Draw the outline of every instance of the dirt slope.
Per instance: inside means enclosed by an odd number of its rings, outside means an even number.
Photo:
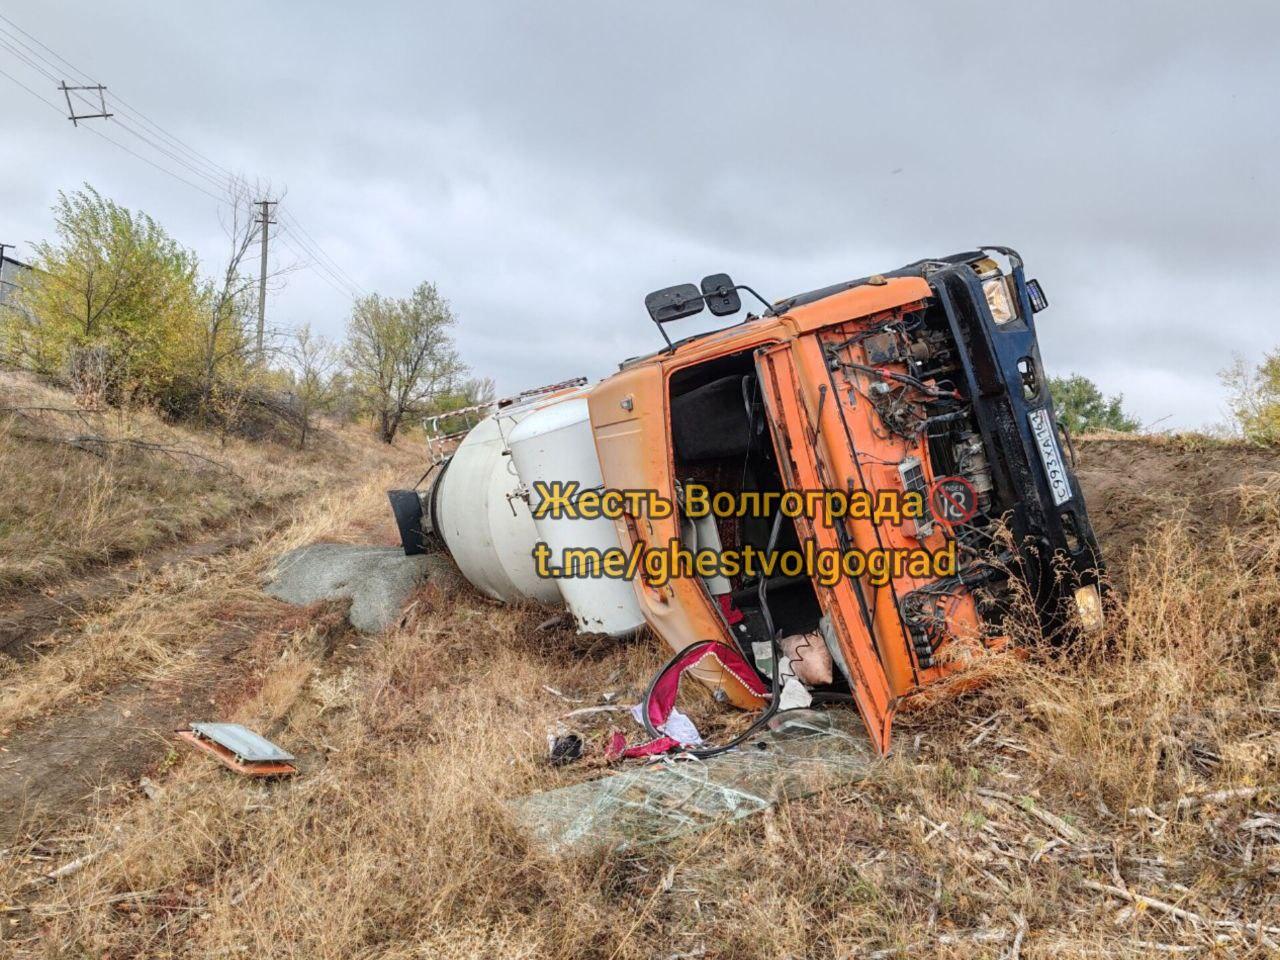
[[[1280,451],[1233,443],[1181,438],[1091,438],[1076,440],[1079,477],[1084,488],[1090,517],[1109,564],[1124,569],[1134,548],[1140,545],[1159,523],[1170,520],[1184,521],[1195,535],[1207,536],[1226,525],[1238,527],[1254,522],[1243,516],[1237,492],[1241,485],[1262,483],[1280,471]],[[1259,530],[1260,536],[1274,535],[1274,531]]]
[[[318,498],[319,514],[295,508],[253,537],[207,550],[160,551],[160,563],[145,565],[134,579],[109,578],[115,597],[98,600],[101,609],[86,615],[70,615],[71,603],[83,603],[86,591],[73,583],[64,590],[71,600],[57,603],[58,593],[47,599],[62,611],[61,623],[51,630],[38,618],[27,623],[43,637],[9,665],[0,696],[0,844],[30,829],[43,834],[90,810],[161,761],[171,752],[171,731],[193,720],[224,715],[256,686],[255,678],[280,654],[288,637],[313,631],[313,620],[324,623],[323,639],[342,633],[321,607],[302,613],[264,596],[258,586],[265,569],[284,549],[317,538],[389,539],[395,527],[383,513],[382,488],[394,482],[395,474],[384,469],[367,478],[356,478]]]

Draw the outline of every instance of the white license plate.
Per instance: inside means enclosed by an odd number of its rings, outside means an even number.
[[[1052,493],[1054,505],[1059,506],[1072,498],[1072,492],[1051,418],[1047,410],[1041,409],[1029,413],[1028,418]]]

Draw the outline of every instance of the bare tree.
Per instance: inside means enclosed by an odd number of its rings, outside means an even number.
[[[262,226],[256,215],[256,198],[270,194],[270,186],[237,178],[228,182],[228,210],[221,221],[228,241],[228,253],[219,277],[205,284],[200,339],[198,399],[201,416],[207,419],[215,412],[225,426],[243,404],[245,391],[252,385],[254,368],[264,359],[257,356],[253,329],[258,279],[247,260],[259,239]],[[287,267],[273,272],[268,279],[276,282],[294,267]]]
[[[341,354],[337,346],[322,336],[313,334],[309,326],[305,324],[293,332],[285,352],[294,378],[293,392],[299,428],[299,448],[305,448],[317,415],[327,410],[335,395],[334,377],[341,360]]]
[[[356,301],[349,323],[346,356],[353,384],[366,410],[375,417],[380,438],[391,444],[406,417],[414,417],[431,408],[439,398],[454,389],[466,369],[457,356],[450,329],[456,321],[451,308],[432,283],[420,283],[407,298],[385,298],[373,293]]]

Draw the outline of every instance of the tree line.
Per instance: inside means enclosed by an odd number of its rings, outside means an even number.
[[[0,363],[30,370],[70,387],[87,405],[149,403],[174,419],[192,420],[221,431],[255,435],[284,428],[305,447],[320,413],[367,418],[384,441],[390,443],[404,426],[493,399],[493,382],[472,377],[452,341],[457,317],[435,284],[425,281],[401,298],[372,293],[353,302],[342,344],[317,335],[306,322],[288,330],[268,330],[261,354],[256,345],[256,314],[259,278],[253,258],[260,235],[253,197],[271,194],[267,184],[230,183],[223,224],[227,242],[222,260],[206,266],[150,216],[115,203],[90,186],[59,195],[53,209],[54,238],[34,245],[33,271],[0,311]],[[1238,360],[1221,378],[1230,392],[1231,431],[1257,443],[1280,443],[1280,355],[1277,351],[1255,369]],[[1122,395],[1105,396],[1089,378],[1074,374],[1048,381],[1058,415],[1072,433],[1139,430],[1140,422],[1124,410]],[[284,272],[267,281],[276,288],[284,281]]]
[[[223,259],[207,267],[148,214],[123,207],[90,186],[59,194],[53,209],[54,238],[33,245],[32,269],[0,312],[0,361],[67,385],[86,406],[150,404],[172,419],[190,420],[223,432],[256,435],[285,431],[302,447],[311,440],[320,413],[368,419],[385,442],[425,418],[493,399],[492,381],[471,377],[452,340],[457,317],[434,283],[422,282],[403,298],[372,293],[353,302],[343,343],[316,334],[308,323],[266,331],[262,351],[257,344],[258,277],[254,255],[260,236],[252,199],[267,188],[236,181],[230,185],[223,226],[227,242]],[[284,282],[284,272],[267,280],[272,289]]]

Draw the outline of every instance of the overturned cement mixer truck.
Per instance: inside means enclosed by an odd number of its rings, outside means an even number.
[[[1036,338],[1035,315],[1048,305],[1043,291],[1010,248],[986,247],[770,302],[723,274],[650,293],[645,305],[668,344],[656,353],[623,361],[618,372],[593,385],[576,380],[500,402],[414,490],[391,493],[406,551],[442,543],[471,584],[491,598],[565,604],[581,631],[624,636],[646,625],[676,653],[650,688],[643,715],[654,740],[674,694],[662,680],[687,671],[736,706],[760,711],[763,724],[796,685],[803,698],[846,699],[855,705],[878,752],[888,752],[894,712],[926,700],[926,690],[1011,642],[1011,616],[1020,616],[1050,640],[1102,626],[1101,560],[1076,477],[1071,441],[1055,417]],[[740,313],[742,292],[760,301],[759,312],[721,329],[671,343],[663,325],[706,309],[719,318]],[[796,669],[796,637],[830,657],[829,682]]]

